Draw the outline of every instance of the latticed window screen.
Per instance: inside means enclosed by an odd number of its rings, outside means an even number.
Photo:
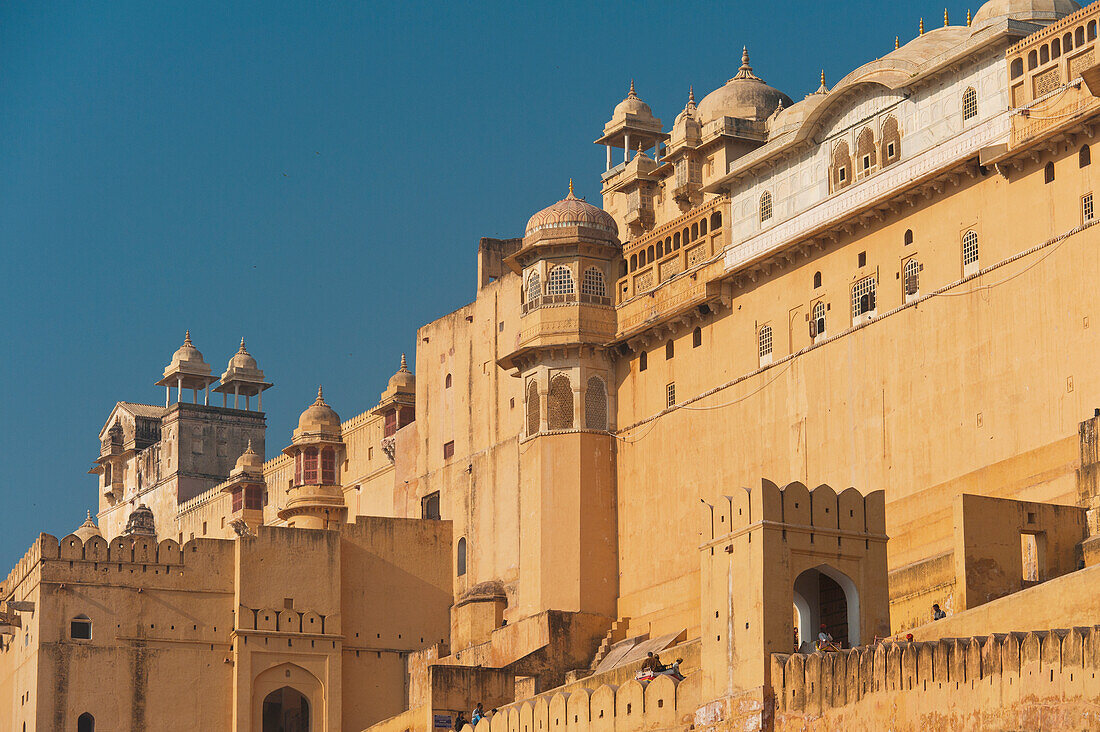
[[[321,470],[322,476],[321,481],[323,484],[330,485],[336,483],[335,472],[335,453],[334,449],[330,447],[325,447],[321,454]]]
[[[815,337],[824,335],[826,330],[826,307],[824,301],[819,301],[813,306],[812,321],[813,326],[811,335]]]
[[[602,297],[606,296],[606,285],[604,276],[602,271],[594,267],[586,269],[582,282],[582,294]]]
[[[876,306],[876,279],[872,276],[863,279],[857,282],[852,289],[852,314],[853,318],[866,313],[873,312]]]
[[[666,385],[666,406],[671,407],[676,404],[675,387],[675,383],[670,383]]]
[[[768,220],[772,217],[773,208],[772,203],[772,196],[770,192],[766,191],[761,195],[759,209],[760,221],[762,223]]]
[[[979,258],[978,239],[978,235],[972,230],[966,232],[963,237],[963,264],[966,265],[977,263]]]
[[[527,298],[529,302],[533,302],[539,298],[541,294],[541,280],[538,272],[532,272],[529,277],[527,283]]]
[[[558,374],[551,379],[547,402],[548,406],[548,413],[547,417],[548,429],[555,430],[572,429],[574,425],[573,393],[569,377],[563,374]]]
[[[572,272],[565,266],[560,265],[553,268],[550,273],[547,286],[547,294],[552,295],[573,294],[575,290]]]
[[[304,461],[303,482],[307,484],[316,484],[318,475],[318,450],[312,447],[306,449],[305,454]]]
[[[904,266],[904,281],[905,295],[910,296],[917,294],[919,290],[919,279],[920,263],[915,259],[909,259]]]
[[[540,403],[537,383],[533,378],[529,383],[527,391],[527,430],[529,436],[538,433],[541,419],[540,410]]]
[[[972,119],[978,115],[977,96],[976,92],[972,87],[966,89],[963,94],[962,102],[963,116],[964,120]]]
[[[585,397],[585,424],[588,429],[601,430],[608,430],[608,412],[607,393],[603,380],[594,376],[588,379]]]
[[[772,329],[769,325],[765,325],[760,329],[758,341],[760,358],[771,354],[773,346]]]
[[[1093,195],[1091,192],[1082,197],[1082,207],[1083,221],[1087,223],[1094,219],[1094,210]]]

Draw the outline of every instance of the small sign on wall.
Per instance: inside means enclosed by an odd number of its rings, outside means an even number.
[[[433,715],[434,719],[433,726],[436,729],[451,729],[453,725],[453,719],[451,715],[443,714]]]

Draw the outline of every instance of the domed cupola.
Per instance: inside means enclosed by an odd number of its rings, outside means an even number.
[[[90,515],[90,511],[88,511],[86,520],[73,533],[85,543],[93,537],[102,537],[102,534]]]
[[[166,390],[165,407],[170,405],[170,388],[177,387],[177,403],[182,401],[182,391],[189,388],[193,393],[193,402],[197,404],[197,391],[206,390],[204,404],[209,404],[209,385],[218,379],[211,375],[211,368],[204,360],[202,354],[193,344],[188,330],[183,344],[173,355],[171,362],[164,370],[162,379],[155,383],[159,386],[165,386]]]
[[[146,536],[155,539],[156,535],[154,514],[150,508],[144,504],[141,504],[132,511],[128,518],[126,526],[123,532],[124,536]]]
[[[650,107],[637,96],[633,79],[631,81],[629,93],[615,108],[611,120],[604,126],[603,135],[595,142],[607,147],[607,170],[612,168],[612,148],[620,148],[624,149],[623,162],[628,162],[631,150],[648,149],[667,139],[667,135],[663,133],[660,119],[655,117]]]
[[[245,396],[245,410],[251,409],[250,398],[255,395],[258,399],[257,410],[262,412],[262,392],[271,387],[271,383],[265,381],[263,371],[259,369],[256,359],[247,351],[244,338],[242,337],[238,352],[232,356],[228,363],[226,370],[221,377],[221,383],[213,391],[223,393],[223,407],[227,405],[227,398],[230,393],[234,396],[234,409],[239,408],[239,396]]]
[[[319,386],[316,399],[301,415],[291,443],[283,452],[294,459],[294,478],[287,492],[287,504],[277,513],[290,527],[325,529],[337,528],[345,519],[347,511],[340,479],[340,467],[344,462],[346,452],[339,415],[324,401],[322,390]]]
[[[590,204],[575,195],[572,180],[570,180],[568,195],[563,199],[539,211],[530,218],[525,228],[525,240],[535,237],[540,232],[556,229],[575,229],[579,228],[595,230],[597,234],[614,238],[617,233],[617,226],[612,216],[602,209]],[[553,236],[553,232],[548,232],[547,236]]]
[[[724,117],[728,117],[762,122],[772,115],[779,106],[790,107],[794,103],[788,96],[768,85],[760,78],[755,75],[749,61],[749,55],[746,46],[743,50],[742,64],[737,74],[722,87],[708,94],[698,106],[699,122],[705,126],[709,123]]]
[[[386,390],[381,393],[379,403],[371,413],[383,417],[383,450],[392,461],[394,454],[393,437],[399,429],[413,422],[415,418],[415,403],[416,379],[408,367],[406,356],[403,352],[401,356],[400,368],[389,380]]]
[[[971,25],[971,35],[1004,20],[1011,20],[1042,24],[1049,24],[1080,9],[1080,5],[1072,0],[990,0],[981,6],[974,16]]]
[[[263,510],[265,502],[266,485],[263,474],[263,459],[253,448],[250,440],[245,451],[238,459],[221,492],[229,494],[231,505],[230,524],[238,536],[254,535],[257,527],[263,523]]]
[[[671,134],[669,142],[670,153],[685,145],[692,147],[697,146],[701,139],[702,127],[699,121],[699,114],[694,95],[693,87],[689,87],[689,97],[685,108],[677,116]]]

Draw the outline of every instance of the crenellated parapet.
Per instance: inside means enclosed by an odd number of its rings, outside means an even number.
[[[952,727],[951,713],[960,719],[986,708],[1013,715],[1021,703],[1040,703],[1045,699],[1064,701],[1095,699],[1100,692],[1096,671],[1100,670],[1100,626],[1025,632],[923,642],[884,643],[838,652],[803,654],[772,654],[771,675],[776,714],[776,730],[795,728],[801,719],[855,713],[862,702],[897,709],[897,728],[908,729],[907,720],[935,712],[944,728]]]
[[[240,604],[236,617],[236,630],[247,632],[308,634],[313,635],[326,635],[326,616],[312,610],[288,608],[279,609],[271,608],[250,608]]]

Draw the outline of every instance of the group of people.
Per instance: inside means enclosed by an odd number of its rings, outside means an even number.
[[[487,712],[484,711],[482,702],[478,702],[475,707],[471,712],[469,721],[465,718],[464,713],[460,711],[455,719],[453,728],[455,732],[461,732],[468,724],[471,728],[476,726],[482,719],[490,718],[497,713],[497,709],[493,708]]]

